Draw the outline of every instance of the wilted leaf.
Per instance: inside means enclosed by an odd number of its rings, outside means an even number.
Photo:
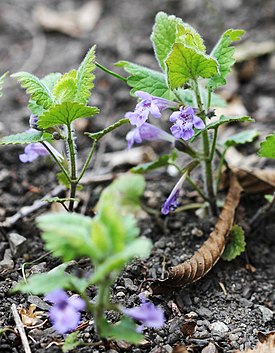
[[[231,175],[229,191],[228,191],[224,206],[219,217],[215,228],[211,233],[209,237],[191,258],[183,263],[171,268],[168,273],[167,278],[163,280],[159,279],[151,285],[152,290],[154,294],[163,293],[168,292],[196,281],[203,277],[207,273],[209,272],[219,259],[224,250],[226,241],[233,224],[236,209],[239,203],[241,193],[242,189],[237,179],[234,175]]]
[[[30,304],[29,308],[22,308],[19,310],[19,314],[20,312],[22,322],[25,326],[30,327],[35,326],[39,322],[41,318],[41,314],[43,314],[43,312],[41,311],[36,311],[36,305],[34,304]]]

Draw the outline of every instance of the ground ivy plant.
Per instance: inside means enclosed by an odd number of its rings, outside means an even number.
[[[96,207],[96,216],[92,218],[75,213],[51,213],[37,217],[37,223],[42,232],[42,237],[46,245],[46,249],[51,251],[53,256],[62,259],[63,264],[48,273],[33,275],[16,287],[15,291],[19,290],[26,293],[30,292],[37,295],[46,295],[45,299],[53,305],[49,312],[49,316],[55,328],[59,333],[64,334],[76,329],[80,320],[80,312],[84,310],[93,316],[97,332],[101,338],[109,339],[123,339],[131,343],[138,343],[143,339],[142,332],[145,327],[160,328],[164,323],[164,315],[162,310],[146,300],[145,296],[140,295],[141,305],[131,308],[125,308],[118,304],[110,301],[110,289],[127,263],[135,257],[148,257],[151,247],[151,241],[143,237],[138,237],[139,231],[133,213],[139,209],[139,199],[144,191],[145,183],[143,177],[136,175],[124,175],[115,181],[103,191]],[[69,261],[81,258],[85,257],[89,259],[93,269],[90,273],[86,273],[82,278],[66,271]],[[114,324],[109,322],[106,316],[109,311],[116,312],[120,317],[120,321]],[[97,288],[97,294],[93,300],[87,295],[87,289],[92,286]],[[81,344],[74,335],[67,338],[70,348],[73,340],[74,346]],[[77,292],[78,296],[69,296],[65,291]],[[140,326],[136,325],[134,320],[138,320]]]
[[[178,198],[182,184],[186,180],[193,186],[208,205],[211,213],[217,216],[217,194],[221,177],[222,168],[225,163],[225,155],[229,147],[252,141],[258,135],[256,130],[247,130],[230,137],[225,141],[218,141],[218,131],[220,126],[228,123],[253,122],[249,116],[216,116],[214,108],[225,103],[215,92],[220,87],[226,84],[226,79],[231,70],[234,63],[234,49],[232,43],[240,40],[245,31],[238,29],[230,29],[223,33],[213,50],[208,55],[202,37],[195,29],[177,17],[160,11],[156,16],[151,38],[156,59],[160,68],[160,72],[128,61],[121,61],[116,64],[130,74],[126,79],[127,84],[131,87],[131,94],[140,99],[133,112],[128,112],[125,116],[135,128],[127,134],[128,147],[132,147],[133,143],[140,143],[145,140],[153,140],[160,139],[169,141],[176,147],[171,154],[160,156],[156,161],[134,168],[134,172],[145,172],[162,166],[173,165],[181,172],[181,177],[162,207],[162,213],[167,214],[178,206]],[[162,118],[162,112],[169,108],[172,112],[169,119],[172,124],[169,133],[148,122],[148,118],[158,119]],[[190,177],[191,171],[201,165],[204,184],[204,188],[200,188],[197,182]],[[177,157],[179,151],[188,154],[193,160],[185,166],[180,166]],[[201,138],[201,148],[193,147],[193,142]],[[214,161],[219,163],[214,171]],[[112,72],[103,68],[112,75]]]
[[[40,156],[46,156],[50,154],[61,170],[57,175],[59,182],[66,186],[70,190],[68,198],[59,200],[54,198],[55,201],[59,201],[70,211],[74,210],[77,188],[87,168],[96,149],[98,141],[106,134],[123,124],[128,123],[128,119],[122,119],[100,131],[94,134],[87,132],[87,135],[94,141],[91,145],[91,149],[82,168],[78,170],[77,142],[74,127],[75,120],[82,118],[90,118],[99,113],[99,108],[88,105],[95,76],[94,74],[95,64],[95,47],[92,47],[86,55],[77,70],[72,70],[64,74],[58,73],[50,73],[41,79],[30,73],[26,72],[20,72],[10,75],[19,81],[22,87],[26,89],[26,93],[30,95],[28,107],[31,112],[29,121],[30,129],[24,132],[13,135],[3,137],[0,141],[1,145],[14,144],[22,144],[26,145],[24,153],[19,156],[22,163],[31,162]],[[66,154],[58,152],[53,145],[54,140],[60,140],[64,141]],[[0,77],[0,87],[1,87],[4,76]],[[68,208],[63,202],[67,200],[69,203]]]

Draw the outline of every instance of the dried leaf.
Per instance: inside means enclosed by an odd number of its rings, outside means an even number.
[[[177,345],[173,348],[172,353],[188,353],[190,352],[185,345],[180,344],[178,345]]]
[[[275,333],[273,332],[266,336],[266,340],[262,342],[259,342],[254,349],[250,349],[243,351],[242,352],[243,353],[275,353]],[[234,351],[234,353],[242,353],[239,350],[238,351]]]
[[[34,326],[40,322],[41,316],[43,313],[42,311],[36,311],[36,305],[34,304],[30,304],[29,308],[21,308],[19,312],[21,316],[22,323],[27,327],[30,327]]]
[[[232,167],[231,169],[237,177],[239,182],[246,193],[272,193],[275,188],[275,169],[245,169],[237,167]],[[222,188],[227,186],[229,179],[228,173],[224,171],[222,179]]]
[[[234,220],[235,212],[239,202],[242,189],[235,175],[231,175],[229,192],[228,191],[224,206],[222,210],[215,228],[211,233],[209,237],[191,258],[183,263],[171,268],[168,273],[167,278],[163,280],[159,279],[150,286],[154,294],[165,293],[194,282],[200,279],[209,271],[210,271],[219,259],[224,250],[227,239]]]
[[[48,8],[42,5],[37,6],[34,11],[34,15],[37,21],[41,26],[43,28],[48,31],[58,31],[73,37],[80,37],[84,33],[91,31],[100,17],[102,10],[102,2],[98,0],[93,0],[87,2],[81,7],[75,10],[69,10],[61,13],[54,10]]]
[[[180,328],[181,332],[182,332],[184,337],[192,336],[195,331],[196,325],[197,325],[196,321],[190,320],[185,322],[184,322]]]

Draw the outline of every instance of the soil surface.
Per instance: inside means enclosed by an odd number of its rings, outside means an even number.
[[[112,64],[120,60],[129,60],[157,69],[149,38],[156,13],[160,10],[181,17],[195,27],[203,36],[208,47],[212,48],[222,32],[229,28],[243,28],[248,31],[244,40],[256,49],[264,42],[269,49],[275,37],[275,2],[271,0],[229,0],[225,1],[209,0],[179,1],[151,0],[112,0],[92,1],[93,17],[88,21],[94,21],[94,26],[70,31],[70,35],[61,30],[47,31],[42,25],[41,5],[59,13],[60,20],[69,11],[79,12],[88,1],[73,0],[59,1],[26,0],[22,1],[7,0],[0,3],[0,60],[1,72],[29,71],[41,77],[50,72],[65,72],[78,66],[85,53],[92,44],[97,43],[97,61],[112,69]],[[212,352],[210,342],[214,343],[218,352],[233,352],[235,348],[242,350],[256,346],[259,331],[267,332],[275,329],[275,262],[274,213],[249,226],[249,222],[264,202],[264,195],[244,195],[237,215],[246,229],[247,252],[231,263],[220,261],[203,279],[168,296],[153,296],[152,301],[165,309],[166,323],[161,330],[146,330],[144,342],[136,348],[121,342],[111,344],[109,352],[185,352],[181,346],[186,345],[190,352]],[[19,337],[13,330],[15,324],[11,309],[12,303],[27,309],[32,302],[43,312],[41,323],[46,317],[47,304],[37,297],[18,294],[11,296],[8,291],[22,278],[22,263],[33,262],[25,267],[26,275],[48,271],[59,263],[45,252],[34,220],[37,215],[47,211],[47,207],[42,207],[24,217],[12,217],[50,192],[59,193],[53,166],[46,158],[27,165],[19,163],[18,154],[22,152],[22,146],[0,148],[0,220],[8,225],[0,230],[0,327],[12,328],[0,337],[0,352],[25,352]],[[191,256],[207,238],[213,226],[211,220],[198,218],[193,212],[177,213],[165,218],[143,214],[139,222],[142,234],[153,239],[154,247],[149,259],[129,264],[113,288],[112,298],[126,306],[138,305],[138,288],[145,279],[160,277],[164,268],[176,265]],[[232,109],[244,109],[257,120],[254,126],[261,134],[261,140],[267,134],[275,130],[275,54],[274,48],[255,56],[246,54],[245,60],[236,65],[236,71],[224,93],[230,100]],[[129,127],[124,127],[110,135],[102,142],[94,162],[94,167],[80,195],[79,211],[89,214],[105,184],[99,176],[127,170],[131,164],[127,158],[122,158],[123,162],[113,165],[113,153],[126,150],[125,133]],[[129,87],[97,69],[96,86],[91,103],[101,109],[100,115],[91,121],[78,126],[79,131],[84,130],[95,131],[123,117],[125,112],[133,109],[135,101],[129,98]],[[20,132],[28,128],[29,113],[26,107],[27,97],[13,79],[7,79],[4,89],[4,96],[0,99],[1,112],[0,135]],[[55,334],[49,322],[26,329],[32,353],[61,352],[62,337]],[[149,174],[145,198],[148,206],[158,209],[178,178],[165,171]],[[250,166],[261,168],[273,166],[270,161],[251,158],[260,143],[256,142],[256,146],[252,145],[238,151],[244,164],[251,159]],[[95,335],[92,318],[83,316],[83,322],[88,322],[83,328],[80,335],[84,342],[93,343],[99,339]],[[90,143],[88,138],[79,136],[79,158],[87,153]],[[14,249],[11,244],[15,232],[26,239],[25,243]],[[80,348],[73,351],[82,353],[106,351],[103,346]],[[91,270],[84,259],[71,268],[83,273]],[[145,154],[156,153],[164,149],[157,144],[152,144]],[[194,195],[187,190],[185,202]],[[237,132],[239,126],[229,127],[230,132]],[[93,298],[96,291],[91,287],[89,295]],[[143,157],[144,152],[136,158],[138,163]]]

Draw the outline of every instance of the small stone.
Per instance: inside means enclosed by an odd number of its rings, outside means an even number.
[[[38,308],[46,311],[50,309],[52,307],[40,298],[37,296],[31,295],[27,297],[29,298],[27,299],[29,303],[36,305],[37,308],[38,306]]]
[[[204,330],[200,332],[195,332],[194,337],[196,338],[205,339],[203,338],[208,338],[210,334],[207,330]]]
[[[135,286],[133,282],[130,278],[126,278],[125,277],[124,282],[126,289],[128,289],[133,292],[137,292],[138,288],[136,285]]]
[[[163,346],[163,348],[167,353],[171,353],[173,350],[173,348],[168,344],[167,344]]]
[[[26,251],[27,239],[19,234],[17,233],[11,233],[8,235],[8,239],[12,255],[15,257],[19,257]]]
[[[218,321],[211,324],[210,325],[210,329],[213,336],[225,337],[224,336],[226,335],[229,330],[228,326],[224,323],[220,321]]]
[[[116,296],[118,298],[124,298],[125,297],[125,293],[121,291],[117,293]]]
[[[230,333],[232,334],[229,334],[228,339],[231,341],[237,341],[239,337],[237,336],[239,335],[234,334]]]
[[[213,313],[208,309],[202,306],[200,308],[196,310],[196,311],[198,315],[207,319],[211,319],[213,315]]]
[[[14,268],[14,262],[12,258],[11,250],[10,249],[6,249],[4,253],[4,256],[2,261],[0,261],[0,271],[2,272],[4,270],[10,270]]]
[[[214,343],[210,342],[207,346],[202,349],[201,353],[218,353],[217,347],[216,347]]]
[[[268,322],[268,321],[272,320],[273,316],[273,311],[266,307],[261,305],[258,306],[258,307],[262,314],[263,319],[264,323]]]
[[[199,238],[203,236],[203,231],[196,227],[192,229],[191,234],[194,236]]]
[[[253,306],[253,302],[250,301],[245,298],[241,298],[240,297],[239,302],[242,307],[249,307]]]

